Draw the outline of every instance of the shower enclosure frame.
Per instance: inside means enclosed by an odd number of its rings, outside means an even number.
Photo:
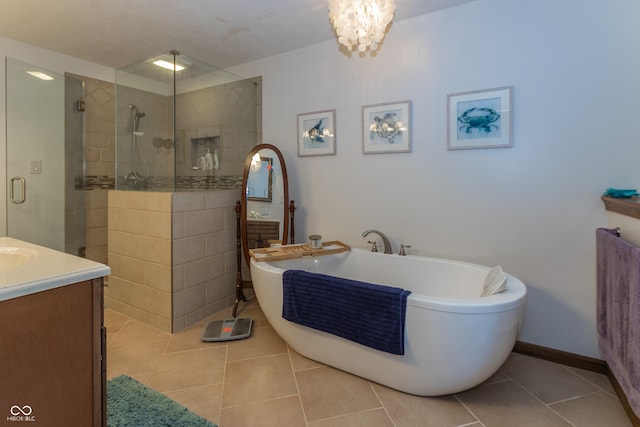
[[[234,303],[235,297],[236,264],[235,224],[227,219],[233,217],[236,202],[240,196],[245,155],[260,142],[261,131],[261,78],[245,79],[172,51],[162,57],[169,60],[171,70],[157,68],[151,59],[116,71],[116,188],[109,192],[109,263],[113,270],[105,296],[106,306],[167,332],[176,332]],[[126,178],[131,172],[139,176],[127,182]],[[183,71],[177,71],[177,64],[188,65]],[[211,167],[200,167],[200,158]],[[143,163],[140,152],[146,156]]]

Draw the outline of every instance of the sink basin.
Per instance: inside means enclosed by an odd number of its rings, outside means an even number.
[[[25,263],[37,257],[37,252],[29,249],[16,247],[0,246],[0,271],[4,271],[9,270]]]
[[[5,236],[0,238],[0,302],[72,284],[104,277],[110,275],[110,267],[84,258],[71,255],[63,252]]]

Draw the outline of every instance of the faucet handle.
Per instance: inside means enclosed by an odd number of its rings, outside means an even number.
[[[377,244],[376,241],[368,241],[368,243],[372,244],[371,251],[372,252],[378,252]]]
[[[399,255],[402,256],[406,256],[407,254],[405,249],[408,249],[412,247],[410,245],[406,245],[402,244],[401,245],[399,252]]]

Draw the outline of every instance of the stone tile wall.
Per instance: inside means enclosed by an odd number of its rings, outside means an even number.
[[[119,191],[109,191],[108,262],[112,270],[105,293],[106,306],[166,332],[176,332],[232,304],[235,297],[236,263],[236,227],[235,204],[241,195],[239,190],[224,190],[180,193]]]
[[[75,182],[76,191],[83,191],[85,213],[83,217],[85,230],[85,255],[88,259],[107,264],[107,190],[112,188],[115,175],[115,87],[112,83],[77,75],[66,74],[71,77],[84,82],[84,127],[85,131],[84,144],[84,162],[86,178],[76,177]]]
[[[235,205],[241,194],[239,190],[218,190],[214,191],[174,193],[173,204],[173,331],[176,332],[232,304],[235,298],[236,268],[236,222]]]
[[[112,270],[105,292],[105,305],[110,308],[169,333],[172,331],[172,285],[171,281],[172,261],[172,233],[172,193],[113,191],[108,191],[108,263]]]
[[[189,138],[206,135],[210,129],[220,129],[225,151],[220,153],[221,171],[215,176],[181,176],[177,183],[178,191],[189,189],[185,192],[143,192],[113,191],[116,178],[116,147],[115,86],[111,83],[79,76],[85,83],[85,144],[86,178],[76,179],[76,187],[86,189],[86,257],[107,264],[113,269],[105,290],[105,303],[108,307],[167,332],[178,331],[225,307],[232,305],[235,299],[236,255],[235,202],[241,197],[239,188],[245,154],[261,140],[261,79],[257,78],[246,84],[224,88],[224,102],[217,103],[224,113],[218,120],[233,120],[223,124],[200,118],[197,123],[180,123],[181,141],[187,150]],[[165,149],[158,150],[150,144],[145,144],[152,164],[157,156],[168,157]],[[180,116],[189,120],[198,115],[192,108],[198,105],[185,95],[186,104],[190,107]],[[151,116],[167,117],[148,113],[145,130],[150,136]],[[189,128],[192,124],[197,129],[191,134]],[[179,151],[187,159],[189,151]],[[219,188],[214,191],[197,191],[212,188]],[[237,113],[244,107],[245,113]]]

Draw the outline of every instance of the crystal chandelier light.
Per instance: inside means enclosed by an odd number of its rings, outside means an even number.
[[[338,41],[351,51],[357,45],[359,52],[376,51],[385,34],[385,29],[393,17],[395,9],[394,0],[329,0],[329,16],[338,36]]]

